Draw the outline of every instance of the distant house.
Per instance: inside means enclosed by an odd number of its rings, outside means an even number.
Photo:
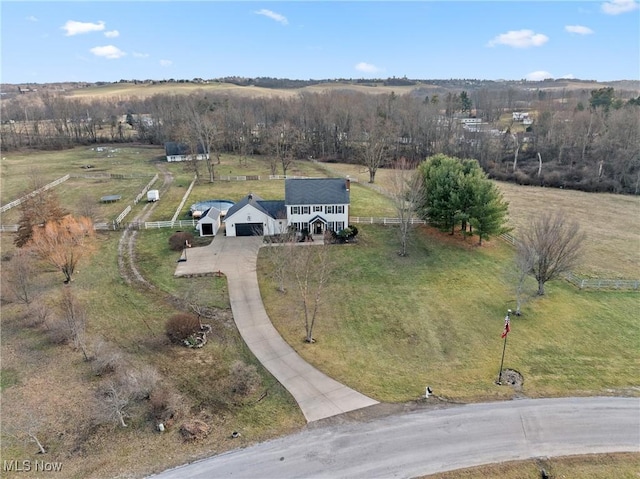
[[[513,112],[512,115],[512,119],[515,121],[524,121],[524,120],[529,118],[529,113],[527,112]]]
[[[203,145],[199,144],[197,153],[194,156],[189,147],[189,146],[183,143],[175,142],[165,142],[165,149],[166,157],[168,162],[175,162],[197,160],[201,160],[208,159],[208,155],[205,153],[205,149]]]

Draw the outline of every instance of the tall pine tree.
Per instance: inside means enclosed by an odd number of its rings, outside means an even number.
[[[424,194],[419,206],[420,216],[433,226],[445,231],[455,232],[455,228],[458,223],[463,234],[477,234],[481,245],[483,240],[507,231],[506,224],[508,205],[494,183],[488,179],[476,160],[455,158],[440,154],[428,158],[420,165],[419,169],[424,179]]]

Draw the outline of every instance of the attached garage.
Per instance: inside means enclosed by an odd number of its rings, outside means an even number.
[[[235,204],[228,210],[224,220],[226,236],[260,236],[277,234],[282,232],[287,227],[286,216],[286,209],[283,201],[277,200],[263,200],[255,194],[250,194]]]
[[[263,223],[235,223],[235,236],[263,236]]]

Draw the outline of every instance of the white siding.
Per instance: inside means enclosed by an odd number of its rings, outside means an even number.
[[[287,227],[287,221],[283,219],[274,219],[257,209],[251,205],[246,205],[236,212],[230,217],[226,218],[224,222],[226,226],[226,236],[236,236],[236,232],[235,227],[236,223],[240,224],[245,223],[263,223],[264,235],[271,235],[283,233]]]

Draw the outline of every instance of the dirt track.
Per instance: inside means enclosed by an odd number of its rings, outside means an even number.
[[[135,258],[135,243],[137,236],[137,231],[128,225],[123,232],[118,245],[118,261],[120,276],[129,284],[138,283],[150,289],[155,287],[143,277],[137,268]],[[165,191],[175,179],[162,163],[156,163],[156,166],[163,175],[163,183],[160,189]],[[146,204],[142,210],[133,220],[133,222],[142,222],[149,218],[156,205],[155,201]]]

